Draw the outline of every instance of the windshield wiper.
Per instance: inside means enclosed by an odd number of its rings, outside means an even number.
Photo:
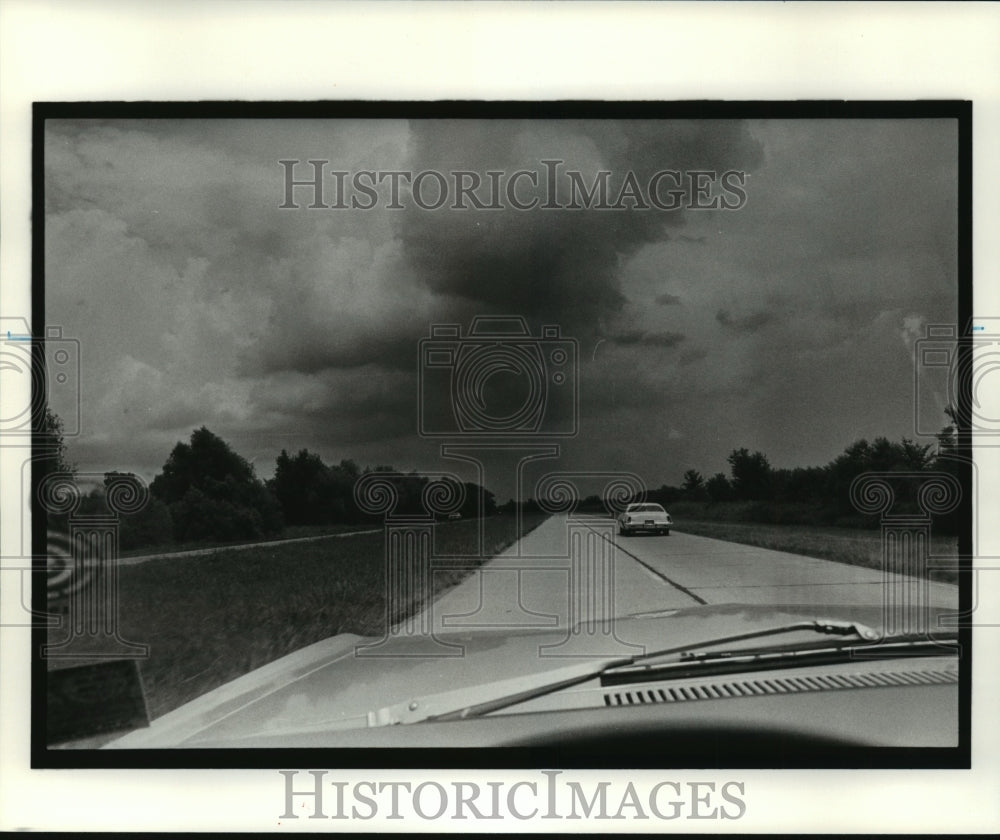
[[[608,658],[569,666],[540,674],[528,675],[427,696],[368,712],[369,727],[426,721],[449,721],[481,716],[530,700],[586,682],[612,670],[624,669],[636,665],[651,665],[662,658],[700,649],[756,638],[809,630],[823,635],[856,636],[867,641],[876,641],[882,636],[871,627],[857,622],[819,619],[782,624],[775,627],[667,648],[633,656]]]
[[[656,661],[679,653],[682,660],[698,659],[713,656],[730,656],[735,651],[727,651],[716,653],[696,653],[697,649],[709,646],[714,647],[735,642],[805,630],[827,635],[843,636],[856,635],[867,641],[875,641],[881,638],[879,633],[867,625],[857,622],[821,619],[795,622],[761,630],[714,639],[707,643],[692,644],[653,652],[633,657],[633,661],[614,668],[625,668],[635,665],[650,667],[654,665]]]

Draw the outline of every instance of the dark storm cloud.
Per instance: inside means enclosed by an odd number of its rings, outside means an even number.
[[[722,327],[737,333],[751,333],[756,332],[772,322],[775,317],[773,313],[763,311],[736,318],[732,317],[727,310],[720,309],[716,314],[715,319]]]
[[[607,337],[619,346],[640,346],[669,348],[675,346],[685,339],[685,335],[674,332],[648,332],[640,330],[632,330]]]
[[[417,436],[419,342],[434,324],[458,324],[465,335],[474,315],[524,315],[533,331],[551,323],[579,341],[580,435],[566,465],[638,470],[654,482],[678,482],[686,465],[708,473],[726,469],[725,454],[739,445],[761,448],[776,466],[826,463],[856,436],[912,434],[913,344],[927,325],[955,319],[956,130],[934,121],[805,121],[624,123],[619,121],[122,121],[47,126],[46,318],[82,342],[82,430],[72,458],[90,468],[160,468],[172,445],[203,424],[270,464],[281,447],[317,449],[325,459],[408,465],[425,444]],[[611,201],[629,171],[641,185],[657,170],[748,170],[747,203],[740,211],[576,210],[421,210],[404,196],[405,211],[387,210],[388,195],[371,211],[283,210],[282,158],[330,160],[330,170],[545,171],[541,161],[557,159],[592,184],[595,172],[609,170]],[[523,379],[496,375],[486,396],[501,409],[524,401]],[[622,427],[654,434],[656,445],[639,445]]]
[[[684,224],[686,210],[516,210],[505,200],[503,209],[453,209],[451,200],[434,212],[414,206],[412,191],[404,198],[405,212],[386,210],[388,184],[383,184],[382,202],[375,211],[351,213],[352,229],[323,231],[322,224],[340,225],[341,213],[291,211],[298,222],[306,216],[318,222],[312,239],[298,241],[294,249],[277,249],[265,260],[270,274],[294,292],[274,298],[261,340],[242,354],[241,371],[245,375],[355,368],[369,363],[390,370],[415,370],[419,343],[434,323],[455,323],[466,329],[475,315],[518,315],[526,318],[535,336],[542,325],[558,324],[563,334],[584,340],[619,331],[629,299],[622,287],[621,268],[636,250]],[[406,126],[405,157],[365,155],[374,170],[439,171],[449,178],[455,171],[475,172],[487,183],[487,171],[539,173],[541,193],[545,183],[545,160],[561,160],[559,172],[578,171],[589,185],[601,170],[609,171],[611,202],[629,172],[643,185],[656,172],[666,169],[682,172],[752,168],[760,161],[761,150],[739,122],[649,122],[415,121]],[[677,338],[653,334],[645,340],[650,346],[671,346]],[[569,192],[566,176],[561,174],[558,188],[565,199]],[[370,218],[371,232],[357,227]],[[400,154],[398,142],[388,152]]]
[[[360,443],[414,433],[417,427],[416,416],[417,383],[408,372],[387,371],[374,364],[343,370],[330,369],[314,373],[276,373],[256,382],[246,399],[254,406],[254,415],[249,422],[260,428],[294,429],[296,434],[326,442],[349,440]]]
[[[706,358],[709,354],[707,349],[703,348],[699,348],[683,353],[679,359],[679,363],[683,366],[692,364]]]
[[[533,323],[560,323],[566,332],[585,338],[597,334],[620,314],[627,301],[620,283],[620,265],[643,244],[662,240],[668,229],[683,224],[684,211],[633,210],[535,210],[406,212],[401,233],[407,254],[426,286],[436,292],[474,301],[489,311],[522,313]],[[596,122],[480,123],[456,130],[438,123],[414,123],[413,168],[445,171],[534,170],[544,177],[543,160],[564,160],[562,171],[578,170],[589,185],[600,169],[612,172],[610,182],[618,186],[630,171],[642,185],[657,171],[752,169],[760,160],[762,152],[743,124],[736,122]]]
[[[283,345],[273,341],[267,345],[267,355],[247,354],[241,362],[240,371],[245,374],[267,375],[284,372],[311,374],[330,369],[351,370],[374,364],[382,370],[414,370],[417,362],[417,343],[421,335],[417,333],[397,335],[379,335],[376,330],[365,334],[352,333],[347,341],[336,335],[325,335],[316,323],[308,319],[301,319],[300,328],[317,337],[313,340],[306,342],[288,340]]]

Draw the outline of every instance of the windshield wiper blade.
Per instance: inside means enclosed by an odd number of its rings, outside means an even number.
[[[847,636],[854,635],[868,641],[880,640],[880,634],[871,627],[857,622],[819,619],[782,624],[775,627],[672,647],[632,656],[608,658],[569,666],[540,674],[523,676],[427,696],[369,712],[369,727],[426,721],[449,721],[481,716],[589,681],[609,671],[650,664],[662,658],[708,647],[750,639],[801,631],[811,631],[827,635]]]
[[[807,646],[742,648],[728,650],[688,651],[680,654],[680,664],[691,664],[700,662],[751,657],[756,658],[775,658],[802,654],[806,655],[817,651],[828,650],[855,651],[858,647],[853,643],[838,644],[833,647],[817,647],[815,643]],[[887,640],[877,636],[873,637],[866,635],[861,638],[879,642],[872,650],[886,653],[919,646],[944,649],[952,647],[956,644],[951,635],[930,637],[925,631],[917,633],[893,635]],[[656,666],[641,662],[642,670]],[[617,672],[628,670],[627,665],[613,670]]]
[[[695,653],[699,648],[712,647],[752,639],[806,630],[826,635],[844,636],[855,635],[866,641],[878,641],[881,637],[879,632],[867,625],[857,622],[823,619],[818,619],[790,623],[770,628],[715,639],[705,642],[656,651],[634,657],[632,661],[618,667],[626,668],[635,665],[651,666],[657,660],[678,654],[684,659],[702,658],[711,655],[704,653]],[[732,652],[723,652],[717,655],[724,655]]]

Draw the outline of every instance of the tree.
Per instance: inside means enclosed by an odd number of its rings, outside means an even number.
[[[850,494],[850,487],[857,476],[867,472],[890,473],[921,473],[935,467],[936,459],[930,452],[932,444],[918,444],[906,438],[897,443],[880,436],[869,442],[863,438],[854,442],[825,468],[826,474],[825,498],[839,513],[853,515],[858,513]],[[921,481],[919,477],[900,477],[894,480],[894,497],[897,504],[896,513],[914,509]]]
[[[150,488],[154,494],[169,504],[177,502],[193,487],[203,491],[231,478],[238,483],[251,483],[256,479],[252,466],[244,459],[232,450],[227,443],[203,426],[191,434],[190,444],[178,443],[172,451],[160,474],[155,477]]]
[[[175,538],[179,540],[255,538],[280,532],[283,524],[280,504],[255,474],[252,466],[219,437],[204,427],[192,432],[190,444],[177,443],[163,468],[150,485],[151,494],[169,507],[173,523]]]
[[[733,450],[727,459],[731,467],[733,493],[737,500],[766,500],[772,498],[771,475],[771,467],[765,455],[758,451],[750,453],[745,447],[737,450]]]
[[[332,521],[331,477],[329,468],[324,464],[319,456],[303,448],[293,458],[283,449],[277,459],[274,477],[266,484],[281,505],[286,523],[291,525],[326,524]]]
[[[336,466],[327,466],[318,455],[302,448],[293,458],[283,449],[277,460],[274,477],[267,482],[267,486],[280,502],[286,523],[298,525],[320,525],[358,520],[358,513],[353,496],[353,487],[361,471],[353,461],[343,460]]]
[[[892,442],[881,436],[874,440],[867,450],[867,470],[884,472],[901,471],[920,471],[924,469],[930,464],[931,458],[929,452],[931,445],[919,445],[908,439],[904,438],[898,443]]]
[[[826,478],[826,470],[821,467],[796,468],[790,469],[782,469],[772,470],[771,477],[771,485],[774,499],[787,503],[805,503],[814,504],[823,503]]]
[[[119,527],[119,547],[123,550],[149,546],[157,546],[169,544],[173,537],[173,523],[169,507],[160,499],[150,496],[144,506],[134,513],[121,515]],[[104,489],[105,494],[111,484],[120,478],[139,480],[134,474],[109,471],[104,474]]]
[[[645,496],[645,501],[658,503],[664,506],[668,506],[679,500],[685,498],[685,492],[680,488],[663,484],[660,488],[648,491]],[[641,499],[634,499],[632,501],[640,501]]]
[[[957,411],[950,405],[944,409],[950,423],[937,434],[938,450],[932,461],[933,469],[949,474],[959,482],[960,486],[969,487],[971,480],[971,464],[967,450],[964,454],[960,448],[958,431],[959,425]],[[934,527],[937,533],[945,533],[959,536],[968,526],[968,500],[947,514],[935,516]]]
[[[716,503],[730,501],[733,496],[732,488],[729,481],[725,475],[721,472],[714,475],[706,484],[706,491],[711,501]]]
[[[692,500],[702,500],[705,496],[705,482],[703,476],[696,470],[690,469],[685,472],[682,487],[685,497]]]
[[[938,444],[938,456],[947,456],[954,455],[958,450],[958,418],[957,413],[953,406],[949,405],[944,410],[945,415],[947,416],[950,422],[947,426],[943,427],[936,437]]]
[[[946,426],[935,436],[938,444],[938,456],[952,454],[957,451],[958,445],[956,428],[952,425]]]
[[[66,473],[75,476],[77,471],[76,464],[69,461],[68,456],[68,450],[64,437],[64,424],[60,417],[47,406],[41,421],[41,429],[36,435],[34,440],[38,454],[43,456],[35,461],[35,468],[39,475],[39,480],[52,473]]]
[[[352,482],[360,476],[361,472],[357,464],[352,459],[342,459],[340,463],[336,468],[351,480]]]
[[[469,482],[464,482],[465,493],[464,502],[460,510],[463,517],[492,516],[498,512],[494,494],[477,483]]]

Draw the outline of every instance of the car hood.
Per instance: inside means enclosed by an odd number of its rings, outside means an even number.
[[[878,628],[882,621],[882,608],[847,605],[818,608],[814,605],[758,606],[732,604],[705,606],[623,617],[612,622],[613,634],[601,632],[609,627],[582,625],[576,631],[505,629],[444,634],[432,639],[419,636],[395,637],[382,641],[344,634],[315,643],[232,681],[154,720],[148,728],[138,729],[108,744],[106,748],[241,746],[251,739],[366,728],[370,711],[446,691],[550,671],[590,657],[626,656],[667,647],[695,644],[803,620],[824,619],[860,622]],[[790,634],[775,641],[784,642],[802,640]],[[818,638],[804,630],[804,639]]]

